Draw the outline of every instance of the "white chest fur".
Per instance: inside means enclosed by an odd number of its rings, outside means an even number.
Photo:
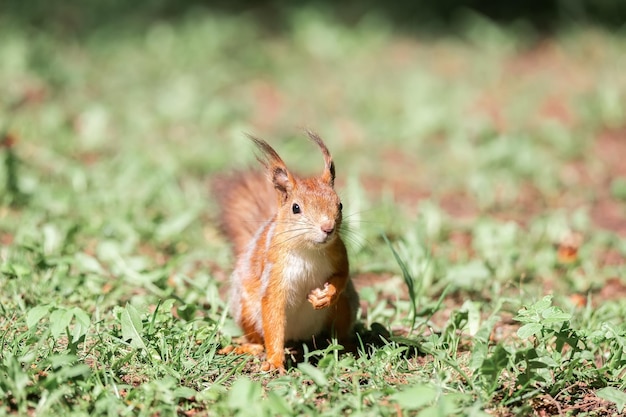
[[[283,279],[287,288],[289,288],[286,303],[286,312],[287,322],[285,332],[286,340],[308,339],[321,332],[324,326],[329,309],[315,310],[306,298],[313,288],[321,288],[334,271],[331,264],[323,251],[314,250],[293,251],[287,257],[283,274]]]

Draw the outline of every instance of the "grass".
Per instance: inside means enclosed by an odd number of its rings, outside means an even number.
[[[0,31],[0,130],[3,134],[0,179],[0,415],[420,415],[618,415],[625,407],[626,338],[624,290],[626,243],[623,166],[626,84],[622,74],[624,37],[591,28],[568,29],[542,40],[472,17],[460,34],[421,39],[395,31],[389,23],[372,15],[350,28],[307,9],[292,14],[290,27],[282,34],[269,34],[247,16],[200,14],[138,30],[101,30],[80,41],[52,37],[5,22]],[[364,306],[359,321],[364,341],[359,354],[343,354],[337,345],[303,353],[305,359],[283,376],[255,372],[256,358],[216,354],[240,332],[225,310],[224,288],[233,259],[213,220],[216,210],[208,184],[215,174],[256,163],[244,131],[267,138],[291,165],[309,173],[321,167],[298,130],[301,125],[315,129],[325,138],[336,159],[339,184],[349,221],[352,271]],[[386,343],[367,345],[367,335],[392,332]]]

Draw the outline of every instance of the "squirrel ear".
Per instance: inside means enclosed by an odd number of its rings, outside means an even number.
[[[271,176],[272,182],[277,190],[282,193],[285,198],[293,189],[292,181],[293,181],[290,174],[285,167],[274,166],[272,167]]]
[[[262,153],[265,159],[257,158],[267,169],[271,180],[275,188],[285,196],[292,191],[293,187],[294,181],[285,164],[275,150],[265,141],[248,135]]]
[[[334,186],[335,174],[335,166],[331,155],[328,149],[321,138],[315,133],[311,131],[307,130],[307,133],[310,139],[317,144],[321,151],[323,155],[325,164],[324,172],[322,174],[321,179],[332,187]]]

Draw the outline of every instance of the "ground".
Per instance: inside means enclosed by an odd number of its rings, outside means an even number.
[[[617,415],[624,411],[626,255],[626,86],[623,36],[592,27],[565,28],[549,35],[502,27],[477,17],[458,32],[424,36],[401,31],[381,18],[370,17],[349,27],[318,11],[295,11],[284,33],[269,32],[249,17],[206,13],[119,32],[103,30],[73,42],[5,24],[0,54],[2,157],[0,211],[0,295],[1,317],[0,410],[10,415],[78,414],[101,415],[409,415]],[[216,222],[217,208],[211,186],[224,173],[257,165],[246,131],[267,139],[298,172],[316,173],[323,165],[300,130],[307,126],[324,137],[337,163],[337,188],[343,201],[353,278],[360,294],[359,340],[349,354],[336,345],[294,345],[294,365],[285,376],[258,372],[260,358],[217,354],[240,335],[226,311],[225,295],[233,258]]]

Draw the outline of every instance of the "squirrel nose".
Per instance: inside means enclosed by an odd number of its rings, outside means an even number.
[[[328,235],[331,235],[334,231],[335,227],[334,223],[330,222],[325,222],[327,223],[323,223],[320,227],[323,232]]]

